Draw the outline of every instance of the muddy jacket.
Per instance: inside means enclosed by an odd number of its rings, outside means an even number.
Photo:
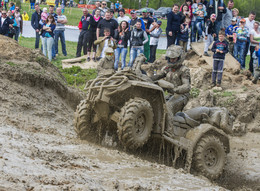
[[[147,34],[144,30],[140,29],[135,29],[137,28],[133,29],[131,32],[131,35],[130,40],[131,46],[142,46],[146,43],[148,42],[148,38]]]
[[[179,68],[175,69],[170,68],[166,68],[166,69],[168,72],[166,74],[166,72],[160,75],[156,75],[152,77],[152,80],[158,80],[166,77],[166,80],[174,85],[174,89],[170,90],[167,91],[172,94],[180,94],[184,95],[189,96],[190,88],[191,90],[190,83],[190,71],[188,67],[181,65]]]

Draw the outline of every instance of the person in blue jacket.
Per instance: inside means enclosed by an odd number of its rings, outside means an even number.
[[[11,20],[8,16],[7,18],[7,14],[6,10],[3,10],[0,18],[0,34],[6,36],[8,36],[9,32],[9,28],[11,27],[14,22],[15,21]]]
[[[212,52],[214,52],[213,58],[213,62],[212,81],[212,87],[216,86],[217,85],[217,87],[220,87],[221,85],[223,71],[223,67],[225,58],[225,56],[228,52],[228,43],[225,39],[225,35],[224,31],[220,31],[218,35],[219,40],[215,41],[215,42],[212,47]],[[216,82],[216,77],[217,79],[217,84]]]
[[[235,33],[237,28],[238,28],[237,21],[236,17],[233,17],[231,23],[231,25],[226,28],[225,33],[227,38],[229,42],[229,52],[233,57],[234,47],[233,33]]]
[[[35,49],[39,48],[40,35],[39,32],[41,28],[41,25],[39,23],[41,19],[41,15],[42,11],[41,11],[38,3],[36,3],[35,6],[35,12],[32,14],[31,23],[32,28],[35,30],[36,34]]]
[[[52,58],[52,48],[54,41],[54,31],[56,27],[56,25],[54,17],[51,15],[49,15],[46,21],[47,22],[43,24],[42,32],[42,36],[43,52],[44,55],[47,56],[47,51],[48,53],[48,57],[51,62]]]
[[[180,30],[180,26],[182,18],[181,12],[179,12],[179,5],[175,4],[174,3],[172,10],[167,16],[167,25],[166,29],[167,41],[167,49],[170,45],[174,44],[177,39],[178,34]]]
[[[255,56],[259,59],[257,59],[255,68],[254,69],[254,77],[252,81],[255,85],[259,79],[260,75],[260,50],[259,48],[260,44],[258,44],[255,49]]]

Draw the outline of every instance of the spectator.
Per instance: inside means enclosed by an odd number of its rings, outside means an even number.
[[[221,28],[225,29],[229,26],[231,25],[231,21],[233,17],[232,12],[232,10],[234,6],[234,2],[233,0],[229,0],[228,3],[226,10],[226,13],[222,15],[222,26]]]
[[[65,10],[66,5],[66,1],[68,0],[61,0],[61,13],[63,14]]]
[[[39,23],[42,25],[45,23],[46,23],[48,16],[48,11],[46,7],[44,7],[41,14],[41,19]]]
[[[98,40],[99,36],[104,36],[104,30],[105,28],[109,28],[110,30],[110,34],[112,38],[114,35],[114,30],[118,28],[118,24],[116,20],[112,19],[111,18],[111,14],[108,10],[105,15],[105,18],[101,20],[98,24],[97,29],[97,38]]]
[[[214,0],[210,0],[210,3],[208,4],[207,11],[207,15],[210,15],[214,13],[216,16],[215,27],[216,27],[215,29],[216,33],[217,35],[218,34],[221,27],[223,14],[225,14],[227,10],[226,11],[226,7],[223,1],[224,0],[217,0],[219,1]],[[215,39],[216,41],[218,37],[218,36],[216,35]]]
[[[182,12],[184,12],[183,9],[184,4],[185,5],[188,6],[188,10],[190,14],[190,19],[192,16],[192,0],[185,0],[185,2],[186,3],[182,4],[182,6],[181,6],[179,11]],[[185,8],[185,12],[187,11]],[[187,14],[183,14],[185,15]]]
[[[46,57],[48,51],[48,58],[51,62],[52,58],[52,49],[54,41],[54,33],[53,33],[55,29],[56,25],[54,17],[51,15],[49,15],[47,19],[46,23],[43,24],[42,40],[43,48],[43,53]]]
[[[48,16],[51,15],[54,17],[55,22],[57,22],[57,15],[54,11],[54,6],[53,5],[49,5],[49,11]]]
[[[248,18],[245,18],[245,27],[248,29],[249,33],[248,33],[246,45],[244,53],[244,57],[243,62],[244,60],[244,66],[245,64],[246,58],[248,51],[250,43],[250,30],[251,32],[254,28],[254,26],[256,14],[254,11],[251,11]],[[253,74],[253,63],[254,62],[250,61],[249,65],[249,69]],[[252,60],[252,58],[253,50],[250,50],[250,60]]]
[[[234,37],[233,33],[235,33],[237,29],[238,25],[237,24],[236,25],[237,21],[235,17],[231,20],[231,25],[228,26],[225,31],[226,36],[229,42],[229,52],[233,57],[234,53],[233,55],[234,49],[234,44],[233,35]]]
[[[122,2],[120,2],[119,5],[119,10],[123,8]]]
[[[73,7],[74,5],[73,4],[73,0],[70,0],[69,3],[69,7]]]
[[[31,10],[35,9],[35,0],[30,0],[30,6]]]
[[[207,15],[207,13],[205,9],[203,9],[203,5],[204,6],[202,3],[198,3],[198,7],[197,7],[194,12],[193,10],[193,16],[194,14],[196,18],[195,23],[195,25],[197,29],[199,37],[199,38],[198,42],[202,42],[203,38],[204,24],[204,20]]]
[[[57,23],[57,15],[54,11],[54,6],[53,5],[49,5],[49,11],[48,16],[51,15],[53,16],[56,23]],[[56,59],[55,48],[54,44],[53,42],[52,54],[52,58],[55,60]]]
[[[130,31],[132,31],[132,30],[135,26],[136,23],[139,19],[141,22],[141,27],[144,31],[145,29],[145,25],[142,19],[137,17],[136,11],[134,10],[133,10],[129,13],[131,13],[131,17],[132,17],[130,21],[129,22]]]
[[[130,40],[131,49],[130,52],[130,61],[128,66],[131,67],[133,66],[133,63],[138,54],[143,53],[144,49],[144,43],[145,45],[148,41],[148,37],[146,33],[141,27],[141,22],[142,21],[138,20],[135,25],[136,27],[131,31]]]
[[[23,11],[22,17],[23,21],[29,21],[29,16],[26,11]]]
[[[13,11],[15,10],[15,4],[12,2],[10,2],[8,6],[11,8],[8,10]]]
[[[213,38],[216,36],[215,27],[216,16],[217,15],[213,14],[210,17],[210,21],[209,19],[206,23],[205,36],[206,43],[205,41],[204,54],[204,56],[211,56],[208,54],[208,50],[210,46],[214,40]]]
[[[40,4],[36,4],[35,7],[35,12],[32,14],[31,25],[35,31],[36,33],[35,49],[39,48],[39,44],[40,36],[39,32],[41,28],[40,24],[39,24],[41,17],[42,10],[41,12],[39,5]]]
[[[97,52],[97,58],[98,56],[97,60],[101,60],[100,59],[105,57],[105,49],[110,46],[114,49],[116,48],[116,44],[114,39],[111,36],[110,30],[109,28],[105,28],[104,31],[104,36],[101,36],[95,41],[94,42],[95,45],[99,45]]]
[[[125,10],[124,9],[120,9],[119,11],[119,15],[117,19],[118,24],[119,24],[123,21],[129,22],[128,21],[131,19],[129,17],[125,15]]]
[[[234,57],[237,59],[241,66],[241,69],[245,69],[244,54],[245,50],[246,52],[246,47],[248,32],[249,34],[247,27],[246,29],[245,24],[246,20],[245,19],[241,19],[240,22],[240,26],[237,28],[235,36],[236,36],[236,38],[234,48]]]
[[[22,24],[23,26],[22,22],[23,24],[22,18],[21,16],[19,7],[16,7],[15,10],[14,14],[15,24],[13,25],[15,32],[15,40],[18,41],[18,38],[21,31],[22,33]]]
[[[121,68],[122,70],[125,66],[126,62],[127,49],[128,41],[130,37],[129,26],[128,27],[128,22],[124,20],[120,23],[119,30],[118,28],[115,32],[114,39],[116,40],[117,46],[116,50],[115,51],[115,60],[114,69],[116,70],[118,69],[118,65],[120,56],[121,53],[121,61],[122,63]]]
[[[118,0],[115,4],[115,8],[116,12],[119,12],[119,5],[120,5]]]
[[[172,8],[172,10],[167,16],[167,25],[166,29],[167,41],[167,49],[170,45],[175,44],[177,37],[177,36],[180,30],[181,19],[182,19],[180,12],[178,12],[179,8],[180,7],[176,4],[174,4]]]
[[[3,10],[0,18],[0,34],[6,36],[8,36],[10,26],[11,28],[13,23],[14,23],[7,15],[6,10]]]
[[[11,25],[10,25],[8,37],[13,38],[15,36],[15,32],[14,25],[16,26],[17,25],[16,21],[14,17],[14,11],[9,10],[7,13],[7,15],[14,23]]]
[[[260,37],[259,22],[255,21],[254,23],[254,27],[250,32],[250,43],[251,41],[250,48],[250,57],[249,68],[250,71],[253,73],[253,62],[252,54],[253,54],[255,50],[257,45],[259,45],[260,41]],[[252,71],[250,70],[250,69],[252,69]],[[252,67],[252,68],[250,68],[251,67]]]
[[[116,22],[117,20],[114,15],[114,10],[111,9],[110,11],[111,15],[111,19],[115,20]]]
[[[240,23],[240,20],[243,18],[240,16],[238,16],[239,12],[240,11],[236,8],[235,7],[232,11],[233,17],[235,17],[237,20],[237,25],[241,24]]]
[[[101,10],[97,9],[94,16],[90,18],[90,26],[89,31],[90,35],[88,36],[90,36],[87,49],[88,55],[88,60],[90,60],[90,53],[93,46],[93,50],[92,59],[95,63],[96,59],[96,47],[97,47],[94,43],[95,40],[97,40],[96,35],[97,37],[96,32],[98,24],[102,19],[102,17],[100,15],[100,11]]]
[[[189,8],[188,4],[183,4],[180,11],[181,11],[183,21],[184,23],[185,18],[190,19],[191,18],[191,14],[192,14],[190,9]]]
[[[255,48],[255,55],[258,59],[255,64],[256,64],[254,68],[254,77],[252,81],[255,85],[256,84],[260,77],[260,56],[259,43]]]
[[[80,33],[78,41],[77,48],[76,57],[80,57],[81,55],[82,47],[83,45],[83,54],[86,55],[87,53],[87,48],[88,44],[87,42],[90,34],[89,30],[90,26],[90,22],[92,15],[88,13],[88,12],[87,8],[83,8],[83,16],[82,16],[80,21],[78,27],[80,31]]]
[[[203,6],[204,4],[206,8],[208,4],[208,1],[206,0],[202,0]]]
[[[111,2],[110,7],[110,9],[114,10],[115,8],[115,6],[113,2]]]
[[[190,31],[189,27],[190,19],[186,17],[183,24],[181,24],[179,39],[180,46],[184,48],[183,49],[186,53],[187,51],[187,47],[189,36]]]
[[[153,22],[157,22],[157,20],[156,16],[154,16],[152,11],[150,11],[149,14],[149,18],[153,19]]]
[[[197,32],[196,21],[196,17],[194,16],[192,17],[191,26],[191,42],[195,42],[197,38]],[[196,0],[196,3],[193,3],[191,7],[192,8],[192,12],[193,12],[198,8],[198,4],[201,3],[201,0]],[[203,4],[203,9],[206,10],[206,6],[204,5]]]
[[[57,10],[55,9],[59,7],[60,0],[55,0],[55,6],[54,10]]]
[[[160,27],[162,23],[159,19],[157,22],[156,28],[150,33],[150,58],[148,62],[153,63],[156,59],[156,52],[159,40],[159,38],[162,32],[162,29]],[[154,27],[151,23],[150,30]]]
[[[146,9],[143,9],[142,13],[143,17],[140,18],[144,21],[145,26],[145,30],[148,37],[148,40],[146,44],[144,44],[144,54],[147,60],[149,60],[150,54],[150,44],[149,46],[150,40],[150,33],[156,26],[157,25],[155,22],[154,26],[155,27],[151,29],[151,31],[150,30],[150,26],[153,22],[154,23],[153,19],[151,19],[148,15],[148,13]]]
[[[5,0],[4,4],[5,8],[6,11],[7,9],[7,5],[9,1],[10,0]]]
[[[106,1],[102,1],[100,9],[101,11],[101,17],[104,18],[105,16],[105,14],[108,10]]]
[[[65,39],[64,30],[65,32],[65,24],[68,22],[66,16],[61,14],[61,8],[57,8],[56,13],[57,11],[57,21],[56,28],[54,32],[54,42],[55,50],[55,54],[58,54],[58,43],[59,37],[61,42],[62,48],[62,52],[64,56],[67,56],[66,46]]]
[[[95,13],[95,12],[98,8],[100,11],[101,3],[98,1],[96,1],[95,4],[96,8],[93,10],[92,14],[94,17]]]
[[[217,84],[217,87],[220,87],[221,85],[223,71],[223,67],[225,58],[225,54],[228,53],[228,43],[225,39],[225,33],[222,31],[220,31],[218,36],[219,36],[217,41],[213,44],[212,49],[213,54],[214,52],[213,59],[213,64],[212,81],[212,87],[216,86]],[[216,84],[216,80],[217,78],[217,82]]]

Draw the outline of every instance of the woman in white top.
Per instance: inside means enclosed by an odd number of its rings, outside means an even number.
[[[253,60],[252,56],[256,46],[257,45],[260,43],[260,32],[259,27],[260,23],[256,21],[255,23],[254,21],[254,27],[250,32],[250,43],[251,41],[250,48],[250,56],[249,69],[253,74]]]

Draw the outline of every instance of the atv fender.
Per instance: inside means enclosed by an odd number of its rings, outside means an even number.
[[[213,126],[209,124],[201,124],[201,125],[190,130],[186,133],[186,138],[190,140],[192,144],[191,146],[192,148],[190,149],[194,150],[195,148],[195,147],[202,136],[209,135],[214,135],[220,138],[220,139],[223,143],[224,144],[226,153],[228,153],[230,152],[230,148],[229,139],[227,135],[224,131]]]

